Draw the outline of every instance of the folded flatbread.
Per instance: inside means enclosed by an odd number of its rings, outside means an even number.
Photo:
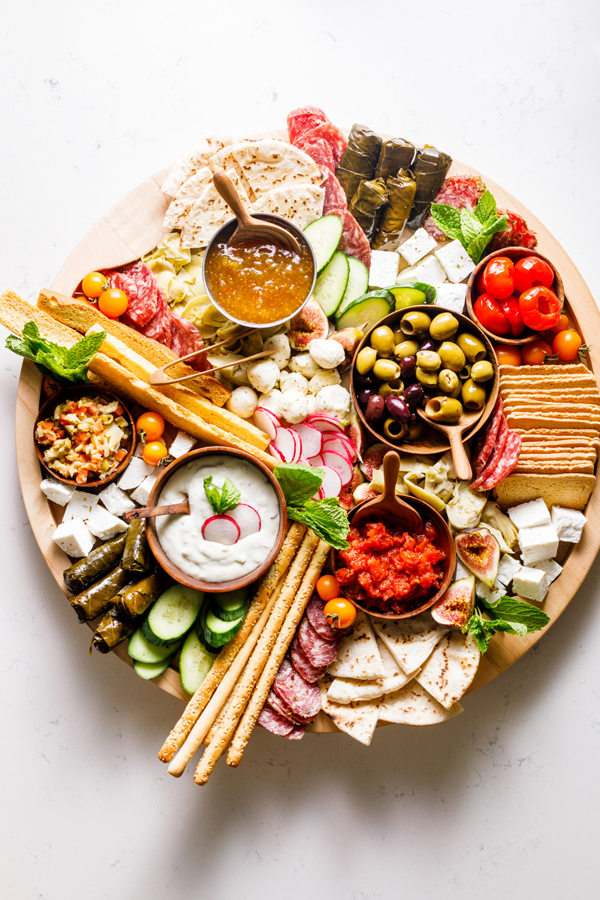
[[[325,192],[323,188],[312,184],[298,184],[283,188],[277,188],[267,192],[250,206],[251,213],[266,213],[281,216],[295,225],[302,230],[310,223],[322,215]]]
[[[367,746],[370,744],[379,716],[379,701],[359,701],[344,705],[333,703],[327,696],[328,679],[324,678],[320,683],[322,696],[322,709],[340,730]]]
[[[464,708],[458,703],[454,703],[448,710],[435,700],[417,681],[413,680],[395,693],[387,695],[381,703],[379,717],[381,721],[414,726],[425,726],[437,724],[450,719],[462,712]]]
[[[441,640],[416,677],[416,681],[423,687],[445,708],[449,709],[462,697],[474,678],[481,658],[481,654],[473,637],[469,634],[464,635],[451,630]]]
[[[174,197],[180,187],[192,176],[202,168],[206,166],[209,158],[226,145],[234,143],[230,134],[219,134],[207,139],[203,139],[193,148],[182,155],[173,166],[162,185],[161,189],[164,193]]]
[[[359,611],[352,632],[341,639],[337,658],[328,668],[328,673],[335,676],[360,680],[373,680],[385,677],[385,671],[371,624],[367,616]]]
[[[377,644],[385,671],[385,678],[368,681],[361,681],[344,678],[335,678],[327,690],[328,699],[334,703],[347,704],[358,701],[373,700],[398,690],[410,681],[417,673],[406,674],[381,640],[377,638]]]
[[[233,216],[230,208],[217,191],[212,181],[204,190],[199,199],[194,202],[187,215],[183,224],[180,243],[182,247],[202,247],[207,245],[217,230]],[[226,173],[234,184],[243,203],[248,206],[250,202],[237,173],[233,168]]]
[[[323,170],[303,151],[283,141],[267,139],[258,141],[238,144],[231,148],[232,155],[239,165],[252,191],[257,199],[267,192],[276,188],[287,187],[298,184],[310,184],[321,185],[327,178],[329,173]]]
[[[429,612],[425,612],[411,618],[399,620],[374,620],[374,627],[377,634],[384,642],[405,673],[413,672],[421,666],[430,655],[436,645],[449,629],[436,623]]]
[[[182,228],[194,203],[201,197],[205,190],[212,182],[212,172],[209,167],[204,166],[182,184],[177,191],[166,212],[163,223],[165,227],[176,228]]]

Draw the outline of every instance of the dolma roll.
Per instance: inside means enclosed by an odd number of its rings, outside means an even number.
[[[400,237],[410,213],[416,192],[416,184],[410,172],[406,169],[400,169],[397,175],[387,178],[386,185],[388,192],[388,202],[383,210],[379,223],[379,229],[372,246],[376,249],[387,243]]]
[[[408,169],[412,164],[415,154],[415,148],[413,144],[401,138],[395,138],[383,142],[381,148],[376,171],[376,177],[386,179],[391,176],[397,175],[400,169]]]
[[[125,541],[121,564],[122,568],[130,572],[137,573],[148,572],[151,567],[151,556],[148,544],[146,532],[146,519],[133,519],[130,523],[129,528],[125,536]]]
[[[138,622],[134,619],[125,619],[120,617],[114,609],[110,609],[104,616],[98,624],[92,638],[90,649],[90,653],[94,647],[102,653],[107,653],[123,640],[131,635],[138,625]]]
[[[418,148],[411,170],[416,183],[416,192],[412,210],[407,225],[413,232],[422,226],[429,212],[431,203],[435,198],[442,185],[452,161],[451,156],[432,147]]]
[[[350,131],[347,146],[336,170],[336,176],[344,189],[348,202],[352,199],[361,182],[371,179],[375,173],[382,143],[382,138],[366,126],[355,124]]]
[[[76,594],[80,593],[117,565],[122,556],[126,540],[126,534],[121,534],[95,549],[86,557],[74,563],[64,571],[63,576],[67,589],[72,593]]]
[[[114,598],[118,591],[131,581],[131,573],[124,570],[119,566],[111,572],[69,601],[82,621],[89,621],[105,613],[111,606]]]
[[[150,605],[164,590],[168,583],[168,578],[163,572],[159,571],[135,583],[123,588],[113,599],[115,614],[124,619],[130,619],[142,615]]]
[[[350,211],[364,231],[370,241],[376,231],[382,207],[388,202],[388,192],[384,179],[376,179],[371,181],[362,181],[353,197],[349,207]]]

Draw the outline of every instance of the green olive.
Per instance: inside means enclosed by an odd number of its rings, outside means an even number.
[[[456,342],[464,354],[467,361],[473,363],[485,359],[487,352],[485,347],[482,341],[474,335],[466,333],[462,333],[457,336]]]
[[[417,367],[415,373],[416,380],[423,386],[432,387],[437,387],[438,379],[437,372],[430,372]]]
[[[425,313],[417,311],[412,311],[405,314],[402,319],[400,325],[402,332],[406,335],[419,338],[427,335],[431,324],[431,317]]]
[[[407,426],[390,417],[385,421],[383,428],[384,435],[391,440],[400,440],[407,434]]]
[[[438,349],[438,353],[442,362],[443,367],[456,372],[460,371],[465,366],[465,356],[463,352],[457,344],[449,341],[444,341]]]
[[[440,396],[431,399],[427,404],[425,410],[426,415],[433,420],[451,424],[458,422],[463,412],[463,408],[460,402],[456,399],[445,396]]]
[[[447,312],[436,316],[431,323],[429,332],[432,339],[444,341],[453,336],[457,331],[459,327],[459,322],[451,313]]]
[[[457,388],[460,390],[461,385],[457,374],[453,371],[447,368],[443,368],[438,374],[438,385],[440,390],[447,394],[452,394]]]
[[[426,350],[417,352],[416,357],[417,366],[426,371],[430,372],[434,372],[440,369],[441,365],[441,359],[438,353],[434,351],[428,351]]]
[[[394,379],[388,382],[384,382],[379,388],[378,393],[384,398],[390,395],[400,395],[404,389],[404,382],[400,379]]]
[[[458,385],[455,387],[453,391],[448,394],[449,397],[458,399],[461,395],[462,387],[462,383],[459,381]]]
[[[461,396],[463,404],[467,409],[474,410],[480,409],[484,404],[486,400],[486,390],[480,385],[475,383],[472,379],[468,379],[462,386]]]
[[[386,358],[391,356],[395,344],[393,330],[387,326],[379,326],[371,333],[370,342],[371,347],[376,350],[379,356]]]
[[[464,381],[470,378],[471,368],[471,364],[466,364],[463,369],[458,372],[458,376],[461,381]]]
[[[418,438],[422,434],[424,427],[424,423],[422,419],[418,418],[417,417],[416,421],[410,422],[406,425],[407,431],[406,438],[409,440],[414,440]]]
[[[471,378],[476,382],[486,382],[494,377],[494,370],[491,362],[487,360],[482,360],[473,364],[471,368]]]
[[[370,347],[363,347],[357,356],[356,363],[356,370],[361,375],[367,374],[373,367],[377,359],[377,351]]]
[[[400,377],[400,368],[397,363],[388,359],[377,359],[373,367],[373,374],[379,379],[385,381],[390,381]]]
[[[394,348],[394,356],[400,359],[407,356],[416,356],[420,345],[415,341],[405,340],[405,336],[400,332],[400,338],[399,343],[396,344]],[[394,336],[396,337],[398,333]]]

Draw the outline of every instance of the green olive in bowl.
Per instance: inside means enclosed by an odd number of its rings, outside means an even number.
[[[402,331],[406,336],[420,338],[428,335],[431,322],[431,317],[424,312],[412,311],[405,314],[402,319],[400,325]]]
[[[482,341],[474,335],[467,333],[463,333],[458,335],[456,342],[465,355],[467,362],[472,363],[485,359],[487,354],[486,349]]]
[[[419,345],[416,341],[406,340],[404,335],[400,332],[401,338],[394,348],[394,356],[399,359],[409,356],[416,356],[419,349]]]
[[[459,328],[459,322],[450,312],[438,314],[432,321],[429,330],[431,338],[438,341],[445,341],[455,335]]]
[[[379,379],[383,381],[390,381],[399,378],[401,373],[399,365],[391,359],[380,359],[378,358],[373,367],[373,374]]]
[[[455,372],[459,372],[465,365],[465,354],[455,342],[444,341],[438,349],[438,353],[444,368],[450,369]]]
[[[435,372],[440,369],[442,362],[440,355],[434,351],[425,350],[417,352],[416,357],[417,366],[423,370],[430,372]]]
[[[459,400],[445,396],[439,396],[431,399],[427,404],[425,408],[425,412],[428,417],[435,421],[439,421],[448,424],[456,424],[460,419],[463,413],[463,407]]]
[[[463,403],[466,408],[472,410],[480,409],[484,404],[486,400],[486,393],[485,388],[471,379],[467,379],[462,386],[461,397]]]
[[[450,369],[444,367],[438,374],[438,386],[441,391],[446,394],[452,394],[457,388],[460,392],[461,384],[457,374]]]
[[[474,382],[486,382],[494,378],[494,370],[490,361],[486,360],[480,360],[472,365],[470,375]]]
[[[372,332],[370,340],[371,348],[375,350],[379,356],[386,358],[391,356],[395,345],[394,334],[391,328],[387,326],[379,326]]]

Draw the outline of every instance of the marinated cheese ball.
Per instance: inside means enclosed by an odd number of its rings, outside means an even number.
[[[276,363],[280,369],[286,368],[290,359],[291,353],[290,343],[287,334],[277,334],[270,337],[265,340],[263,350],[276,351],[270,359]]]
[[[310,342],[308,349],[311,356],[316,363],[323,369],[333,369],[342,364],[345,359],[345,353],[344,349],[339,342],[326,339],[316,339]]]
[[[307,397],[298,390],[289,390],[282,394],[281,413],[284,419],[291,424],[297,424],[302,422],[306,419],[308,410]]]
[[[247,372],[248,379],[252,387],[256,390],[263,393],[271,391],[279,381],[280,377],[280,369],[276,362],[270,359],[262,359],[248,365]]]
[[[271,391],[260,394],[258,401],[258,406],[266,408],[273,412],[276,416],[281,417],[281,411],[283,395],[279,389],[274,388]]]
[[[351,405],[351,397],[348,391],[340,385],[333,385],[322,388],[315,396],[315,407],[316,411],[331,415],[338,418],[342,418],[349,413]]]
[[[255,391],[251,387],[245,386],[240,386],[233,391],[226,404],[227,409],[231,412],[245,419],[250,418],[253,414],[258,405],[258,397]]]
[[[324,387],[340,384],[341,379],[337,369],[328,370],[320,369],[310,380],[308,383],[308,391],[312,394],[316,394]]]
[[[295,355],[290,359],[288,368],[293,372],[297,372],[309,379],[313,377],[320,368],[310,354],[307,352]]]
[[[306,395],[309,390],[309,383],[306,377],[297,372],[292,372],[282,371],[280,379],[280,388],[283,393],[293,390],[299,391],[301,394]]]

